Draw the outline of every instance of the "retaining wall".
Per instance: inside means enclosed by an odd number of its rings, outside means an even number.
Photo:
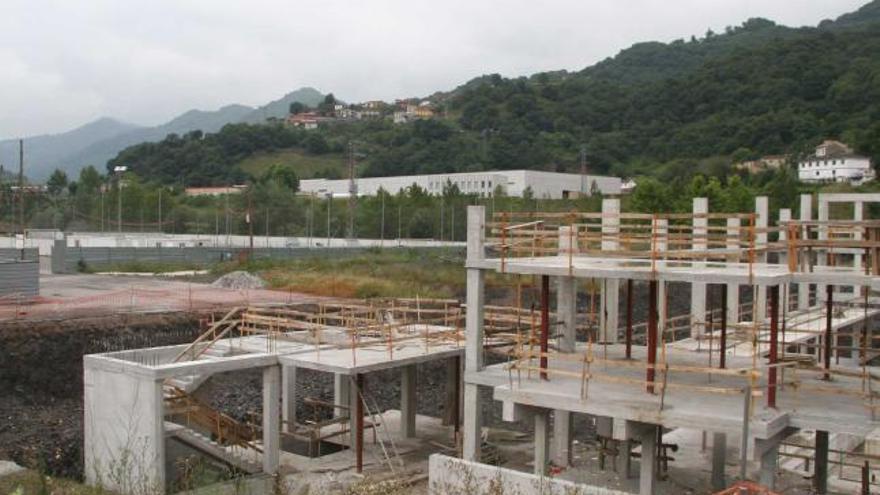
[[[600,487],[575,483],[494,466],[472,462],[439,454],[432,454],[429,460],[429,495],[491,495],[499,493],[510,494],[575,495],[631,495],[626,492]]]

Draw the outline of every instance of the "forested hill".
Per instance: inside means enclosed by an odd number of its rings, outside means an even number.
[[[880,0],[876,0],[857,11],[816,27],[788,28],[763,19],[752,19],[722,32],[667,43],[640,43],[600,63],[577,72],[558,71],[511,79],[493,75],[481,76],[452,91],[432,95],[447,118],[396,126],[386,121],[328,126],[309,134],[262,125],[204,139],[178,138],[147,147],[130,148],[119,156],[148,178],[222,182],[241,175],[235,168],[236,160],[251,153],[293,146],[317,154],[341,149],[353,139],[363,155],[361,175],[384,175],[484,169],[529,168],[577,171],[579,151],[585,148],[590,171],[631,176],[645,173],[674,177],[700,171],[725,176],[732,161],[768,154],[801,153],[825,138],[840,138],[880,162]]]

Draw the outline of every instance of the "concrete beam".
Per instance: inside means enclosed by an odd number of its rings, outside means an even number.
[[[740,296],[739,293],[739,284],[733,283],[727,285],[727,315],[725,315],[729,326],[738,323],[740,314],[739,313]],[[741,237],[741,223],[739,218],[728,218],[726,231],[727,239],[726,247],[729,249],[736,249],[740,247],[739,241]],[[738,261],[735,256],[731,261]]]
[[[280,460],[280,413],[281,371],[280,366],[270,366],[263,369],[263,417],[262,421],[263,437],[263,472],[267,474],[274,474],[278,471]]]
[[[416,434],[417,386],[417,369],[416,365],[409,365],[401,369],[402,374],[401,385],[401,435],[405,438],[414,438]]]

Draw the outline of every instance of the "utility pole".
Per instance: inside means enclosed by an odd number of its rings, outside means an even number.
[[[104,233],[105,231],[105,226],[104,222],[105,218],[105,211],[104,204],[105,200],[106,184],[101,186],[101,209],[100,207],[101,215],[101,232]]]
[[[225,221],[226,241],[226,245],[229,245],[230,226],[229,211],[229,190],[227,187],[226,194],[224,194],[225,206]]]
[[[122,176],[127,170],[127,166],[116,166],[114,169],[117,179],[117,211],[118,233],[122,233],[122,216],[121,212],[122,198]]]
[[[383,247],[384,243],[385,216],[385,198],[386,194],[383,189],[381,197],[381,215],[380,238],[380,247]]]
[[[331,238],[331,212],[333,192],[329,192],[327,195],[328,202],[327,211],[327,247],[330,248]]]
[[[160,234],[163,230],[162,215],[162,189],[160,186],[158,193],[158,218],[159,230]]]
[[[25,260],[25,234],[24,211],[24,176],[23,172],[24,166],[24,162],[23,139],[19,139],[19,156],[20,162],[18,183],[19,185],[19,223],[22,239],[22,243],[20,255],[21,260]]]
[[[247,203],[246,223],[248,224],[249,244],[249,260],[253,258],[253,230],[252,207],[252,184],[248,186],[247,195],[249,196],[247,197],[248,205]]]
[[[266,246],[268,249],[269,245],[269,209],[267,206],[265,211],[266,215],[265,230]]]
[[[356,167],[353,141],[349,141],[348,171],[349,175],[349,198],[348,202],[349,212],[349,220],[347,236],[348,240],[353,240],[355,237],[355,229],[354,225],[355,219],[355,214],[357,206],[357,184],[355,178]]]
[[[402,242],[401,240],[402,238],[402,206],[400,202],[399,201],[398,208],[398,246],[399,248]]]
[[[309,207],[307,221],[307,244],[308,248],[312,248],[312,240],[314,228],[314,207],[315,195],[313,192],[310,197]]]
[[[587,180],[587,157],[586,159],[587,150],[586,145],[582,144],[580,148],[580,163],[581,185],[581,192],[580,190],[582,196],[589,192],[588,185],[586,184]]]

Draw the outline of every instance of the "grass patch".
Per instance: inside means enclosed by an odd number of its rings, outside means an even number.
[[[236,262],[224,263],[214,268],[220,274],[236,270],[246,270],[260,275],[271,288],[324,296],[350,298],[403,297],[448,298],[463,298],[465,291],[465,281],[464,256],[454,251],[431,251],[393,248],[384,250],[370,249],[363,253],[340,259],[315,256],[311,258],[294,260],[254,260],[243,265]],[[501,278],[490,275],[486,283],[501,284]]]
[[[275,164],[292,166],[300,179],[308,179],[316,176],[324,177],[328,170],[335,170],[341,178],[346,175],[345,159],[342,154],[334,153],[319,155],[311,155],[297,149],[288,149],[267,153],[257,153],[239,162],[238,167],[246,173],[259,177],[270,167]]]
[[[27,470],[0,478],[0,494],[7,495],[108,495],[108,491],[89,486],[76,481],[63,478],[58,478],[42,475],[35,471]]]

